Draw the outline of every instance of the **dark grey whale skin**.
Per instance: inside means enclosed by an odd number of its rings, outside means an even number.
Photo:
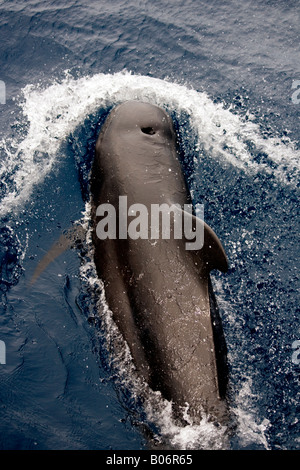
[[[96,209],[100,204],[109,203],[118,208],[119,196],[126,195],[128,199],[128,207],[134,203],[144,204],[150,210],[151,204],[176,203],[182,207],[191,201],[185,182],[178,157],[176,138],[172,121],[168,114],[158,106],[136,101],[127,101],[115,107],[108,116],[97,139],[91,178],[94,259],[98,275],[104,283],[106,299],[119,329],[128,344],[137,371],[153,390],[159,390],[164,398],[172,401],[175,414],[182,417],[182,408],[188,404],[190,419],[197,424],[204,415],[217,422],[227,421],[226,387],[227,381],[226,348],[220,318],[210,282],[209,272],[214,268],[226,272],[228,265],[225,252],[217,236],[206,224],[202,250],[186,250],[185,244],[186,240],[114,239],[99,240],[95,230],[100,218],[96,216]]]

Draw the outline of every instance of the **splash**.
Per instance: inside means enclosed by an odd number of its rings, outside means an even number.
[[[135,75],[125,71],[112,74],[102,74],[74,79],[67,71],[64,79],[46,88],[35,85],[28,85],[24,88],[20,99],[21,117],[16,125],[24,128],[21,137],[4,138],[0,143],[0,151],[3,157],[0,171],[3,195],[1,203],[0,216],[19,210],[24,203],[29,200],[37,185],[42,183],[57,162],[64,158],[61,146],[78,126],[100,109],[106,109],[122,101],[133,99],[146,101],[166,108],[177,116],[184,114],[190,117],[192,131],[196,136],[195,153],[204,150],[210,156],[250,174],[264,173],[272,175],[279,183],[296,186],[299,178],[300,152],[291,141],[272,137],[266,138],[261,135],[259,128],[248,112],[247,120],[235,114],[220,103],[214,103],[206,93],[197,91],[182,85],[150,77]]]
[[[269,430],[270,424],[269,419],[263,418],[259,424],[258,419],[258,414],[253,405],[253,401],[257,398],[252,390],[252,382],[250,377],[247,377],[236,398],[236,407],[232,409],[236,417],[238,425],[237,427],[240,441],[245,448],[254,444],[261,446],[264,449],[269,450],[269,446],[267,438],[267,431]]]

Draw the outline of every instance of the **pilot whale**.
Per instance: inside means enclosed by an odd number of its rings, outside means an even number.
[[[226,272],[228,263],[224,248],[214,231],[192,213],[187,215],[193,222],[193,228],[202,223],[203,233],[203,244],[187,248],[187,238],[183,232],[181,237],[174,237],[176,217],[172,219],[169,237],[156,236],[151,238],[149,222],[149,236],[129,236],[128,231],[130,220],[141,226],[144,219],[136,217],[140,207],[146,208],[149,215],[152,208],[166,204],[170,207],[182,208],[182,214],[186,215],[191,201],[180,163],[176,135],[171,117],[166,111],[155,105],[138,101],[126,101],[112,109],[101,129],[97,140],[91,174],[91,200],[92,236],[97,274],[104,284],[106,300],[113,314],[113,318],[129,347],[137,373],[155,391],[159,391],[163,397],[172,402],[175,415],[183,420],[183,410],[187,410],[193,423],[199,423],[204,416],[216,422],[224,422],[227,418],[226,392],[227,376],[226,348],[220,317],[210,281],[210,270],[217,269]],[[107,230],[106,235],[99,229],[105,226]],[[108,208],[115,208],[110,214]]]

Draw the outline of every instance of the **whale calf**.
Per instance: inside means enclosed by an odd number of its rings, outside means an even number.
[[[113,314],[113,318],[129,347],[137,372],[154,391],[160,391],[163,397],[172,402],[175,415],[181,419],[186,408],[193,423],[199,423],[204,415],[217,422],[226,420],[227,415],[226,394],[227,372],[225,343],[220,319],[210,280],[210,271],[216,268],[226,273],[228,262],[224,249],[215,232],[193,214],[188,214],[195,228],[199,223],[203,230],[203,243],[187,250],[187,237],[182,230],[182,238],[174,236],[176,217],[170,218],[170,237],[151,237],[149,219],[148,238],[142,230],[141,208],[146,208],[149,215],[153,207],[165,205],[182,209],[182,215],[187,213],[184,208],[190,205],[191,198],[184,179],[179,158],[177,141],[172,120],[168,113],[158,106],[138,101],[126,101],[112,109],[101,129],[97,140],[91,174],[91,213],[93,229],[94,260],[98,275],[104,283],[106,300]],[[129,236],[124,227],[128,228],[130,221],[135,223],[135,236]],[[107,234],[103,236],[103,229],[106,224]],[[109,214],[111,206],[115,210]]]

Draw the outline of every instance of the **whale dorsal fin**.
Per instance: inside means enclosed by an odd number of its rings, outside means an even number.
[[[194,215],[186,211],[182,210],[184,217],[190,220],[191,225],[198,235],[199,239],[196,243],[186,238],[185,241],[187,250],[194,250],[201,259],[201,264],[205,263],[208,271],[215,269],[225,272],[228,270],[228,260],[222,244],[220,240],[212,228],[201,219]]]
[[[209,270],[216,269],[220,270],[222,272],[226,272],[228,269],[228,260],[223,246],[220,240],[214,231],[204,221],[204,245],[199,254],[202,256],[204,255],[205,260],[208,264]]]

